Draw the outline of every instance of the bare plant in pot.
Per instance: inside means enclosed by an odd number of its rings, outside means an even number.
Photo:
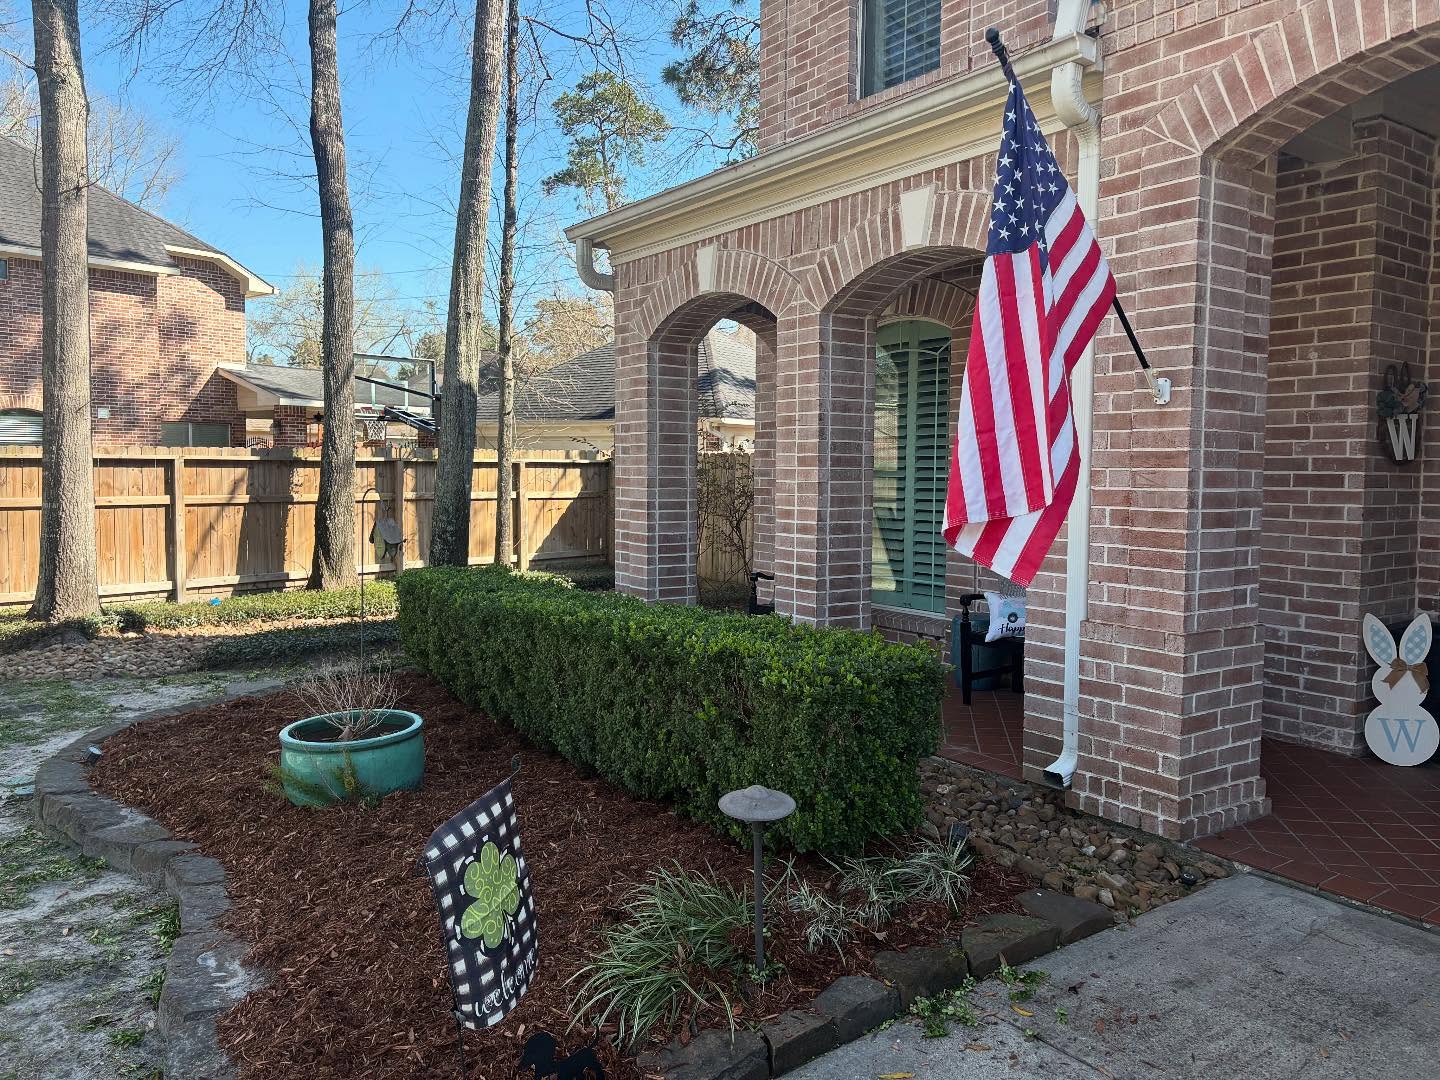
[[[296,684],[294,692],[312,714],[282,729],[278,779],[285,796],[296,806],[325,806],[341,801],[377,799],[394,791],[418,789],[423,776],[424,752],[421,716],[395,707],[399,694],[391,671],[385,666],[349,660],[323,668]]]

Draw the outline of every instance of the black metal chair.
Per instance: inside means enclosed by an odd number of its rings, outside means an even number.
[[[985,631],[988,627],[988,619],[978,626],[972,621],[971,605],[985,600],[984,593],[973,593],[960,596],[961,613],[953,618],[951,640],[951,659],[957,684],[961,690],[963,704],[970,705],[974,684],[979,679],[1003,677],[1009,675],[1013,691],[1023,694],[1024,642],[1023,635],[1002,637],[992,641],[985,641]],[[995,665],[977,669],[974,665],[974,651],[976,647],[994,655]]]
[[[747,608],[747,614],[751,615],[774,614],[775,608],[773,601],[768,604],[760,604],[758,598],[758,581],[762,579],[774,582],[775,578],[774,574],[760,571],[756,571],[749,574],[750,592]]]

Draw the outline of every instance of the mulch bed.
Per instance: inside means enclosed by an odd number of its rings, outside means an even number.
[[[473,1078],[511,1078],[524,1036],[541,1027],[575,1048],[593,1037],[580,1027],[567,1033],[576,984],[566,982],[589,961],[601,930],[618,919],[623,896],[661,864],[716,870],[743,888],[749,884],[749,852],[658,804],[637,799],[601,780],[583,776],[565,760],[530,748],[517,735],[465,706],[425,675],[402,676],[400,705],[425,717],[426,775],[422,791],[392,795],[373,808],[297,809],[269,790],[280,728],[306,712],[290,693],[251,698],[140,724],[108,741],[92,781],[99,790],[149,814],[225,864],[233,905],[227,927],[253,946],[248,962],[266,972],[269,982],[219,1020],[220,1040],[248,1077],[452,1077],[460,1075],[436,914],[427,881],[413,870],[424,843],[437,826],[508,773],[512,754],[521,753],[525,765],[513,783],[537,909],[541,961],[529,992],[515,1012],[498,1028],[464,1035]],[[754,1023],[806,1002],[842,973],[870,974],[874,952],[956,936],[965,922],[993,912],[1015,910],[1014,896],[1030,883],[1016,872],[983,860],[977,865],[971,901],[960,919],[941,905],[912,904],[884,932],[864,934],[840,959],[833,950],[807,955],[776,912],[767,954],[785,964],[785,972],[739,1009],[737,1024]],[[602,1039],[599,1050],[612,1080],[638,1078],[637,1065]],[[806,859],[801,870],[819,886],[831,876],[825,864]],[[720,1026],[726,1019],[719,1013],[698,1018],[702,1026]]]

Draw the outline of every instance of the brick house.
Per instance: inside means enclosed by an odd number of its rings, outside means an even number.
[[[1028,777],[1068,780],[1078,807],[1177,839],[1192,839],[1267,813],[1261,735],[1356,753],[1370,691],[1358,630],[1364,611],[1389,620],[1440,606],[1440,426],[1423,420],[1418,460],[1398,465],[1380,451],[1375,400],[1391,363],[1440,379],[1437,141],[1440,136],[1440,3],[1435,0],[1004,0],[762,0],[759,155],[568,229],[583,281],[615,292],[618,371],[615,562],[618,587],[649,599],[694,600],[693,469],[695,345],[717,319],[737,320],[757,333],[758,560],[774,569],[776,610],[801,621],[944,639],[957,597],[986,576],[938,544],[939,503],[989,214],[1004,83],[982,33],[1000,27],[1033,108],[1108,251],[1123,300],[1159,374],[1174,380],[1170,404],[1154,404],[1112,319],[1075,379],[1089,466],[1067,528],[1029,594],[1022,768]],[[611,272],[595,269],[593,248],[606,248]]]
[[[98,443],[155,445],[245,445],[244,418],[238,413],[234,385],[216,374],[221,365],[245,363],[245,300],[273,293],[273,288],[227,255],[181,229],[97,186],[89,195],[90,317],[94,434]],[[41,400],[41,330],[40,197],[37,158],[28,147],[0,137],[0,443],[38,443]]]

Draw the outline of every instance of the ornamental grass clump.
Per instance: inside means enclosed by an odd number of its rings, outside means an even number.
[[[708,871],[702,874],[683,870],[677,865],[674,869],[662,868],[624,903],[625,921],[605,931],[595,962],[578,971],[573,981],[583,980],[571,1010],[576,1019],[589,1018],[597,1028],[613,1021],[618,1027],[618,1044],[629,1047],[659,1024],[668,1030],[681,1020],[718,1004],[731,1015],[730,999],[738,976],[746,970],[746,956],[733,942],[743,939],[753,920],[753,907],[743,894]]]

